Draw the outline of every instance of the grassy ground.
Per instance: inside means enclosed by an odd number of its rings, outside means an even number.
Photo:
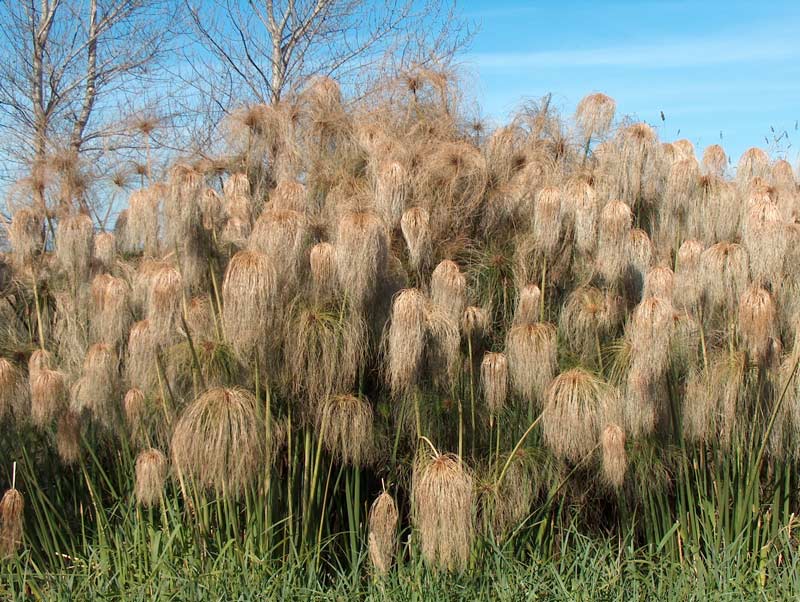
[[[311,559],[298,558],[294,563],[265,563],[233,542],[219,553],[204,555],[195,546],[181,543],[184,533],[150,529],[137,538],[118,530],[103,544],[95,542],[84,550],[85,556],[65,560],[64,568],[51,572],[40,569],[29,553],[3,566],[0,599],[90,600],[422,600],[609,600],[796,600],[800,594],[799,559],[788,544],[778,565],[761,565],[756,561],[722,551],[710,557],[685,558],[682,563],[631,549],[614,541],[583,537],[571,531],[562,535],[563,552],[546,558],[534,550],[512,559],[507,552],[484,550],[482,562],[457,575],[430,571],[421,563],[406,561],[382,579],[369,575],[363,557],[356,572],[332,565],[311,570]]]

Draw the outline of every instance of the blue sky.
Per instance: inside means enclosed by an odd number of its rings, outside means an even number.
[[[735,163],[742,152],[753,145],[767,148],[797,165],[800,147],[800,28],[800,1],[686,0],[553,0],[507,1],[464,0],[458,4],[465,17],[476,24],[479,30],[468,52],[460,60],[468,79],[476,82],[472,95],[489,121],[503,122],[526,98],[537,98],[550,92],[558,108],[570,115],[579,99],[589,92],[602,91],[616,99],[618,115],[629,115],[657,126],[662,140],[689,138],[699,150],[710,144],[722,143]],[[772,139],[785,131],[787,135],[776,143]]]

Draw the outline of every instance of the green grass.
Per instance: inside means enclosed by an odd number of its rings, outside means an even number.
[[[573,530],[559,534],[564,549],[556,556],[545,556],[533,550],[518,560],[499,550],[486,554],[461,575],[429,571],[419,562],[405,561],[387,577],[377,579],[364,570],[352,571],[336,565],[326,565],[315,571],[309,569],[310,563],[301,558],[289,563],[265,561],[232,543],[222,550],[206,554],[196,547],[184,529],[156,529],[139,523],[133,531],[123,529],[109,532],[104,542],[92,541],[60,570],[44,572],[27,553],[2,568],[1,599],[83,600],[88,599],[127,600],[463,600],[622,600],[791,600],[800,595],[800,575],[797,556],[792,546],[785,545],[786,557],[768,573],[753,569],[752,564],[724,551],[709,558],[687,558],[682,562],[636,550],[615,541],[582,536]]]

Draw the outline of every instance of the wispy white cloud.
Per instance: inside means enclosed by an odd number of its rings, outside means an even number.
[[[668,40],[662,43],[627,45],[590,49],[565,49],[523,52],[484,52],[468,54],[465,60],[482,69],[558,68],[585,67],[647,67],[652,69],[729,64],[764,61],[772,62],[800,56],[800,48],[796,43],[796,37],[787,31],[777,30],[754,32],[733,32],[723,35]]]

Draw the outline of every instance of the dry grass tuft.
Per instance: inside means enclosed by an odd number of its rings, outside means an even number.
[[[181,480],[186,479],[202,488],[209,488],[225,496],[239,495],[271,459],[269,455],[269,445],[265,445],[263,428],[258,417],[255,397],[244,389],[216,387],[208,390],[191,403],[181,415],[176,425],[172,439],[172,460]]]
[[[19,421],[27,418],[30,412],[28,388],[21,370],[13,363],[5,358],[0,358],[0,421],[9,415],[14,419]]]
[[[606,204],[601,213],[598,226],[598,238],[596,260],[596,269],[606,282],[614,283],[620,280],[628,264],[628,243],[632,220],[632,214],[629,206],[621,201],[611,201]]]
[[[443,260],[434,270],[431,277],[431,294],[432,302],[438,307],[450,318],[456,322],[459,321],[466,306],[466,298],[467,288],[466,279],[455,262],[448,260]]]
[[[541,402],[546,388],[556,373],[557,345],[556,328],[550,323],[518,324],[509,329],[506,341],[506,352],[512,389],[516,394],[529,405],[534,406]]]
[[[222,287],[223,307],[223,320],[226,337],[236,351],[242,356],[247,356],[266,340],[267,330],[270,324],[278,293],[276,267],[268,256],[260,252],[247,250],[236,253],[230,261],[228,265]]]
[[[63,412],[67,405],[68,395],[68,390],[64,373],[46,368],[37,371],[30,376],[31,420],[36,426],[47,427]]]
[[[167,473],[167,459],[162,451],[151,448],[138,453],[135,463],[135,496],[138,503],[145,507],[151,507],[159,505],[164,489]]]
[[[115,346],[125,339],[130,327],[132,315],[129,303],[129,285],[122,279],[106,274],[98,274],[91,283],[91,294],[93,305],[93,311],[91,317],[91,326],[94,340]]]
[[[91,218],[84,214],[78,214],[65,217],[60,221],[56,233],[55,250],[57,259],[63,270],[72,275],[80,283],[88,277],[94,245],[94,231]]]
[[[14,213],[8,232],[9,241],[14,252],[14,258],[19,264],[24,266],[28,265],[37,253],[43,249],[43,221],[40,215],[32,209],[26,208],[20,208]]]
[[[464,570],[468,561],[474,534],[472,513],[473,503],[473,480],[462,461],[456,456],[449,454],[438,454],[434,456],[420,457],[415,463],[412,475],[412,517],[420,538],[423,557],[432,566],[449,570]]]
[[[376,574],[381,575],[387,574],[391,568],[396,554],[397,542],[397,530],[399,514],[395,501],[389,493],[385,491],[375,499],[370,509],[369,518],[368,551],[371,564]]]
[[[777,309],[771,294],[766,290],[757,286],[751,286],[742,296],[739,302],[738,321],[739,329],[746,349],[751,358],[757,363],[765,362],[772,346],[772,342],[777,333]]]
[[[615,424],[607,424],[601,433],[602,455],[603,477],[606,483],[617,489],[621,488],[624,483],[628,463],[626,450],[625,449],[626,439],[624,430],[619,426]]]
[[[620,412],[620,397],[616,389],[595,375],[580,368],[574,368],[555,377],[547,388],[542,419],[542,429],[544,441],[551,449],[556,456],[575,463],[583,460],[599,446],[602,431],[606,424],[618,420]]]
[[[387,233],[380,219],[372,213],[364,212],[347,212],[338,221],[335,246],[337,271],[339,282],[349,301],[359,307],[363,308],[376,289],[376,285],[380,276],[386,269],[388,261],[388,249],[389,245]]]
[[[575,121],[580,129],[584,142],[587,146],[593,138],[607,134],[612,124],[616,109],[616,103],[613,98],[601,93],[594,93],[584,97],[577,105],[575,113]]]
[[[508,361],[506,355],[502,353],[486,353],[481,364],[481,380],[487,406],[491,415],[496,416],[504,409],[508,391]]]
[[[417,289],[405,289],[396,296],[393,304],[392,315],[387,336],[387,376],[391,391],[397,396],[405,395],[416,383],[425,346],[428,302],[423,293]]]
[[[430,224],[430,215],[426,209],[419,207],[413,207],[404,212],[401,218],[401,230],[408,249],[410,266],[414,269],[419,269],[429,262],[432,242]]]
[[[23,533],[23,523],[24,499],[20,491],[12,487],[5,492],[0,502],[0,559],[8,558],[14,556],[22,545]]]
[[[351,395],[337,395],[331,397],[322,404],[319,417],[319,427],[323,442],[329,453],[344,464],[362,468],[370,464],[374,449],[373,432],[373,409],[367,400]]]

